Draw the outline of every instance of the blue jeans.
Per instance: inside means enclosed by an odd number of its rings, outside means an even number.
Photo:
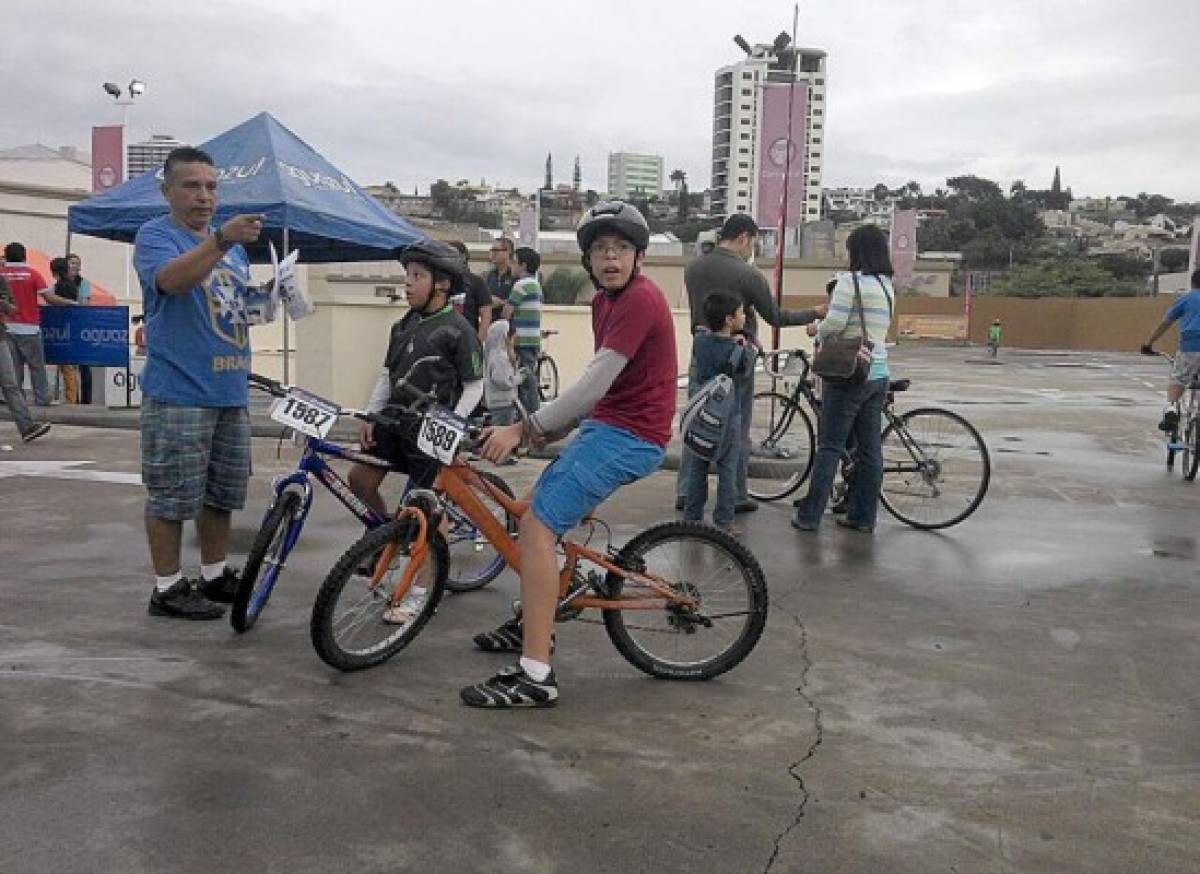
[[[727,429],[724,439],[713,458],[712,463],[716,466],[718,477],[717,501],[713,514],[713,522],[720,527],[733,524],[736,495],[737,470],[742,456],[738,443],[740,432],[740,419],[734,418]],[[707,484],[709,463],[684,446],[682,450],[679,484],[684,503],[684,521],[702,521],[708,490]]]
[[[738,429],[735,433],[740,450],[740,455],[736,471],[735,489],[737,503],[750,501],[747,481],[752,445],[750,436],[753,411],[753,402],[755,375],[752,369],[751,372],[735,378],[735,388],[739,394]]]
[[[797,507],[795,520],[802,525],[817,526],[824,514],[844,450],[851,437],[857,449],[855,472],[850,483],[847,506],[847,523],[870,528],[875,526],[883,471],[881,436],[882,412],[889,380],[882,378],[855,385],[842,382],[826,381],[823,387],[817,452],[807,494]]]
[[[540,404],[538,371],[537,362],[539,349],[531,347],[515,347],[518,369],[528,369],[528,374],[518,387],[518,399],[528,415],[538,410]]]

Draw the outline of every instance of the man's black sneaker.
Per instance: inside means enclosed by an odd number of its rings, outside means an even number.
[[[734,512],[738,514],[758,511],[759,507],[758,502],[750,498],[746,498],[735,503]]]
[[[239,584],[239,574],[231,568],[226,567],[221,576],[211,581],[201,580],[199,587],[200,591],[209,601],[221,603],[232,603]]]
[[[1162,419],[1158,426],[1159,430],[1169,434],[1174,432],[1178,429],[1179,421],[1179,413],[1174,410],[1167,410],[1164,414]]]
[[[534,681],[518,664],[505,668],[484,682],[465,687],[460,692],[461,699],[468,706],[484,708],[553,707],[558,703],[558,687],[553,671],[541,682]]]
[[[493,631],[480,633],[474,636],[473,642],[479,649],[489,652],[512,653],[521,653],[523,646],[523,629],[520,614],[502,624]],[[551,652],[553,655],[555,644],[555,635],[551,634]]]
[[[154,616],[165,616],[193,620],[212,620],[221,618],[224,614],[224,608],[208,599],[186,578],[182,578],[166,590],[161,592],[156,588],[151,593],[148,612]]]
[[[30,430],[22,435],[22,440],[27,443],[31,442],[47,434],[51,429],[51,424],[48,422],[39,422]]]

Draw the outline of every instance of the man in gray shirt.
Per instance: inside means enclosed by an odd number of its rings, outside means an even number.
[[[704,301],[713,291],[725,291],[739,296],[743,301],[746,318],[745,331],[756,339],[759,315],[767,324],[779,328],[810,323],[824,316],[827,309],[825,305],[803,310],[785,310],[777,306],[765,277],[758,269],[747,263],[753,252],[759,227],[749,215],[736,213],[728,217],[720,230],[717,245],[711,252],[700,256],[688,265],[684,277],[688,296],[693,334],[704,325]],[[747,478],[750,456],[750,434],[754,387],[753,368],[737,387],[741,403],[741,431],[739,438],[741,449],[737,477],[737,500],[735,511],[741,513],[757,510],[757,503],[748,495]],[[684,468],[695,460],[685,453],[679,474],[679,483],[686,481]],[[676,507],[682,509],[681,493],[677,491]],[[698,388],[689,381],[689,395]]]

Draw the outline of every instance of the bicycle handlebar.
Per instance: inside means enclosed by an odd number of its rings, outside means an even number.
[[[782,379],[806,379],[811,367],[806,351],[800,347],[792,349],[764,350],[760,353],[763,360],[764,371],[773,378]],[[791,356],[795,356],[800,360],[802,365],[800,375],[784,373]],[[783,364],[773,368],[769,362],[784,358]]]

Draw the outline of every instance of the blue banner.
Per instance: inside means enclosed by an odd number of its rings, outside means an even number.
[[[43,343],[46,362],[52,364],[74,364],[109,367],[129,367],[129,308],[125,306],[47,306],[40,309]]]

